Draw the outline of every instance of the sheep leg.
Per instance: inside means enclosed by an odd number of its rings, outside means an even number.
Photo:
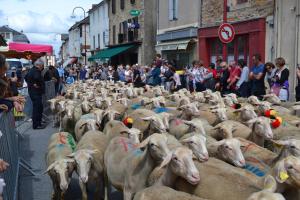
[[[125,186],[123,190],[123,194],[124,200],[132,200],[132,194],[131,190],[127,187]]]
[[[97,176],[96,180],[95,178],[96,186],[95,192],[94,196],[94,199],[99,199],[104,200],[104,193],[103,195],[104,191],[104,189],[103,185],[104,187],[104,182],[101,181],[101,176]]]
[[[104,199],[106,200],[110,200],[110,196],[111,192],[108,178],[107,174],[105,173],[103,176],[104,182],[103,180],[104,186],[104,195],[105,195]]]
[[[87,195],[87,191],[86,184],[81,181],[79,181],[80,186],[82,193],[82,200],[87,200],[88,199]]]

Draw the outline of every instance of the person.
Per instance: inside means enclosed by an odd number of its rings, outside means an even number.
[[[264,94],[266,94],[264,80],[264,64],[262,63],[262,59],[260,54],[255,54],[252,58],[254,65],[251,70],[249,76],[249,78],[251,82],[251,95],[257,96],[260,99],[262,99]]]
[[[227,86],[227,90],[228,88],[229,92],[236,93],[237,91],[236,84],[239,79],[240,79],[241,73],[241,68],[234,62],[232,62],[229,67],[230,71],[229,70],[230,74],[230,75],[227,81],[228,85]]]
[[[300,64],[299,66],[298,64],[296,73],[298,85],[296,87],[296,100],[297,102],[300,101]]]
[[[289,97],[289,71],[287,67],[285,65],[285,59],[281,57],[280,57],[275,60],[275,61],[277,69],[275,73],[274,82],[274,87],[280,88],[277,91],[273,90],[274,93],[278,96],[281,101],[287,101]]]
[[[16,111],[20,112],[24,109],[25,99],[23,96],[19,96],[15,95],[14,94],[11,88],[12,84],[13,83],[18,84],[17,79],[17,77],[13,77],[9,78],[5,75],[8,69],[8,64],[4,55],[0,54],[0,111],[6,111],[4,112],[10,111],[13,107],[17,110]]]
[[[215,84],[216,72],[214,63],[212,63],[207,67],[205,68],[206,70],[204,77],[204,85],[206,89],[209,89],[213,91],[215,88]]]
[[[182,89],[182,85],[180,76],[176,71],[174,67],[171,68],[174,75],[173,74],[174,87],[174,91],[178,91],[178,90]]]
[[[125,75],[125,79],[126,83],[132,83],[132,77],[133,73],[132,75],[132,70],[130,66],[128,65],[126,66]]]
[[[244,60],[245,59],[241,59],[239,60],[238,61],[238,65],[242,70],[241,75],[237,83],[236,82],[236,87],[238,96],[246,98],[250,96],[249,85],[248,86],[249,76],[249,69]]]
[[[133,66],[133,81],[134,87],[142,87],[146,85],[142,82],[141,76],[141,73],[139,69],[139,67],[137,64]]]
[[[124,66],[121,64],[122,65],[118,66],[118,73],[120,81],[125,82],[125,73]]]
[[[113,78],[114,82],[120,81],[119,73],[118,72],[118,68],[116,67],[112,67],[114,68],[113,73]]]
[[[194,61],[195,69],[194,68],[193,73],[195,78],[195,82],[196,92],[201,92],[205,90],[206,90],[204,83],[205,79],[205,75],[207,72],[207,71],[204,67],[202,61]]]
[[[159,66],[156,62],[156,64],[152,70],[151,73],[152,80],[152,84],[153,86],[157,86],[161,84],[161,76],[160,78],[161,71],[160,64]]]
[[[192,66],[189,70],[188,69],[186,74],[188,78],[188,82],[189,90],[191,93],[195,91],[195,76],[196,72],[198,69],[198,61],[194,61],[192,62]]]
[[[0,161],[0,173],[2,173],[7,170],[7,169],[9,166],[9,164],[3,160],[1,158]]]
[[[58,71],[54,66],[49,66],[49,68],[45,74],[44,77],[44,81],[54,81],[55,85],[55,94],[58,94],[59,88],[59,79],[60,79]]]
[[[79,80],[83,80],[82,81],[86,79],[88,72],[86,68],[84,67],[86,66],[81,66],[81,68],[79,72]]]
[[[43,71],[44,67],[44,62],[40,59],[39,59],[34,63],[34,67],[31,68],[29,72],[26,76],[25,79],[28,85],[28,91],[33,105],[32,118],[33,125],[33,129],[44,129],[47,127],[43,124],[42,119],[43,109],[42,96],[45,92],[45,86],[44,79],[41,73]]]
[[[271,62],[267,62],[265,65],[265,78],[268,83],[269,87],[271,88],[273,86],[274,82],[274,80],[273,82],[275,76],[276,70],[275,65]]]
[[[227,92],[229,91],[227,85],[228,87],[228,83],[227,80],[229,79],[230,73],[228,65],[226,62],[222,62],[220,65],[221,68],[222,66],[222,74],[221,74],[219,82],[216,85],[216,90],[221,91],[222,95],[223,94],[229,93]]]

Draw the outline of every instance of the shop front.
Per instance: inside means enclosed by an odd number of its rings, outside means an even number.
[[[250,67],[253,65],[251,57],[256,54],[260,54],[264,62],[265,56],[265,50],[266,28],[266,21],[264,17],[259,19],[251,20],[232,24],[235,29],[236,34],[235,38],[232,43],[227,44],[227,58],[224,60],[231,61],[237,61],[240,59],[244,59]],[[216,63],[216,59],[223,56],[223,44],[220,40],[218,36],[218,27],[211,27],[207,28],[200,28],[198,32],[199,48],[199,58],[205,62],[203,63],[207,66],[211,63]]]

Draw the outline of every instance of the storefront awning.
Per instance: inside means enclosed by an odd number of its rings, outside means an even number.
[[[183,40],[168,42],[163,42],[156,45],[156,51],[161,52],[159,51],[172,50],[186,50],[189,44],[190,43],[194,41],[192,40],[188,39],[190,40]]]
[[[10,43],[9,44],[9,49],[10,51],[23,52],[41,53],[46,53],[48,55],[52,55],[53,51],[53,47],[50,45],[44,45],[34,44],[20,43],[12,42]]]
[[[105,49],[92,56],[87,60],[91,61],[98,60],[110,59],[112,57],[122,53],[136,46],[137,45],[128,45],[124,46],[116,47]]]

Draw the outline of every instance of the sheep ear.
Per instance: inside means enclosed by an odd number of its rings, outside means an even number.
[[[164,159],[158,168],[159,169],[161,169],[169,164],[172,158],[172,154],[173,155],[171,151]]]
[[[250,129],[252,129],[254,124],[257,120],[257,118],[253,118],[255,119],[252,119],[246,122],[246,123]]]
[[[285,170],[284,161],[286,160],[282,160],[280,161],[279,161],[275,167],[275,171],[276,177],[275,177],[277,182],[282,183],[286,182],[288,180],[289,176],[286,169]]]
[[[86,121],[85,123],[80,126],[79,129],[81,129],[88,124],[87,123]]]
[[[286,140],[287,141],[281,140],[271,140],[274,144],[275,145],[280,147],[285,146],[286,146],[290,145],[290,141]]]
[[[151,117],[145,117],[141,119],[145,121],[150,121],[154,119],[150,116]]]
[[[43,174],[45,174],[49,172],[49,171],[53,169],[56,164],[56,162],[55,162],[51,164]]]
[[[191,140],[191,138],[185,138],[187,139],[180,140],[180,142],[185,144],[190,142]]]
[[[74,163],[75,161],[76,160],[72,159],[68,158],[70,159],[65,159],[63,160],[67,163]]]
[[[65,156],[68,158],[73,159],[75,157],[75,153],[72,153],[72,154]]]
[[[264,188],[265,190],[273,193],[275,192],[277,188],[277,184],[275,178],[273,176],[269,175],[265,178],[264,183]]]

